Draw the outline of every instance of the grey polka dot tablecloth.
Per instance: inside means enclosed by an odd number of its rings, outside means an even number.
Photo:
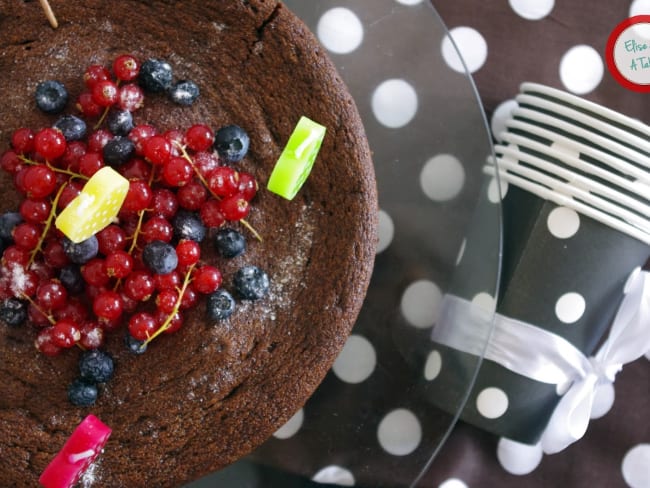
[[[634,15],[650,15],[650,0],[511,0],[507,1],[433,0],[436,12],[425,13],[426,0],[376,0],[372,2],[326,0],[313,3],[304,16],[349,81],[361,112],[370,114],[365,120],[374,154],[380,195],[380,232],[373,283],[357,326],[329,375],[308,403],[250,458],[194,486],[317,486],[322,483],[349,486],[411,486],[450,488],[506,486],[650,487],[650,353],[624,367],[615,379],[615,395],[603,401],[598,418],[591,421],[585,437],[557,454],[544,455],[539,445],[501,444],[498,435],[478,426],[482,419],[501,416],[515,404],[500,387],[468,391],[479,364],[478,359],[458,359],[430,341],[442,295],[457,287],[476,303],[495,308],[499,247],[499,199],[494,182],[481,171],[491,147],[482,114],[496,140],[513,108],[522,82],[536,82],[573,93],[645,123],[650,123],[650,94],[635,93],[619,85],[609,72],[605,60],[606,39],[619,22]],[[613,252],[585,256],[580,265],[589,279],[616,280]],[[576,226],[574,213],[546,203],[543,231],[557,236]],[[540,298],[537,308],[553,310],[560,322],[573,323],[571,316],[582,297],[568,289],[555,304]],[[583,337],[578,327],[561,333],[593,350],[604,331]],[[636,246],[634,258],[642,265],[650,254],[647,246]],[[449,433],[459,409],[468,397],[466,413]],[[505,421],[533,429],[525,420],[504,416]],[[529,290],[544,289],[528,275]],[[470,70],[479,98],[463,71]],[[438,14],[449,30],[449,37],[440,29]],[[565,276],[557,287],[573,281]],[[544,273],[539,265],[529,273]],[[567,246],[559,237],[558,249]]]

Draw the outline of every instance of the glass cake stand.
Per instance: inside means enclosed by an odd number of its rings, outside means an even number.
[[[428,0],[286,0],[286,4],[319,36],[354,96],[365,125],[375,165],[380,203],[380,236],[375,267],[368,294],[352,336],[331,372],[300,413],[248,458],[187,487],[312,487],[311,478],[323,483],[375,487],[414,486],[435,459],[463,409],[482,359],[478,356],[462,365],[444,364],[430,335],[442,296],[459,287],[472,296],[496,297],[500,260],[500,206],[495,183],[481,171],[492,148],[484,113],[470,75],[451,69],[442,52],[447,30]],[[469,272],[457,273],[461,260],[470,261]],[[444,381],[444,374],[455,376],[454,381]]]

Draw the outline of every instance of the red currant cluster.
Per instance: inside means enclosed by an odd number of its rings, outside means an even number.
[[[0,240],[4,248],[0,264],[0,300],[4,303],[1,318],[8,323],[17,322],[21,314],[39,329],[35,344],[40,352],[51,356],[76,345],[86,350],[102,347],[105,334],[127,323],[130,337],[144,344],[161,334],[178,330],[183,322],[183,311],[195,305],[199,296],[216,292],[223,280],[218,268],[202,262],[200,243],[208,229],[221,227],[227,221],[238,221],[258,238],[256,231],[245,221],[258,188],[254,175],[227,165],[244,157],[244,153],[233,156],[232,147],[248,147],[248,137],[240,127],[226,126],[221,136],[205,124],[194,124],[186,130],[158,131],[153,125],[125,123],[118,115],[111,124],[111,111],[132,113],[144,104],[144,93],[169,65],[159,60],[149,63],[143,83],[140,62],[130,54],[117,57],[110,70],[93,64],[83,73],[87,90],[77,98],[76,106],[82,117],[65,115],[50,128],[37,129],[19,128],[11,136],[11,148],[0,156],[0,166],[13,177],[16,189],[25,197],[17,211],[0,216]],[[80,193],[86,180],[107,164],[129,180],[129,190],[116,221],[82,244],[74,245],[53,225],[57,215]],[[154,263],[172,253],[174,269],[158,268]],[[87,129],[86,120],[98,119],[94,129]],[[56,89],[41,93],[43,99],[56,94]],[[60,101],[51,99],[44,102],[49,108]]]

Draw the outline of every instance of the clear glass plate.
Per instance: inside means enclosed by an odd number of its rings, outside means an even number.
[[[351,341],[323,383],[294,420],[295,433],[271,438],[246,460],[188,486],[193,488],[223,486],[307,486],[316,473],[318,481],[365,486],[414,486],[433,461],[456,422],[471,389],[482,358],[456,368],[454,386],[437,379],[437,370],[455,365],[441,365],[430,337],[440,299],[453,288],[473,294],[495,297],[500,266],[500,210],[497,185],[481,171],[487,156],[493,152],[483,109],[470,75],[450,69],[442,48],[448,30],[429,2],[416,0],[290,0],[285,2],[320,38],[347,83],[364,121],[376,169],[380,208],[380,241],[371,285]],[[470,272],[457,273],[460,257],[471,260]],[[471,234],[477,237],[470,248],[465,239]]]

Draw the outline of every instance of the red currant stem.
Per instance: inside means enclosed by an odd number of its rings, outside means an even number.
[[[56,321],[51,315],[46,313],[32,298],[28,296],[23,293],[22,297],[26,300],[40,313],[45,317],[46,317],[50,324],[55,325]]]
[[[69,176],[73,178],[78,178],[86,180],[90,179],[88,177],[79,173],[76,173],[67,169],[55,167],[48,162],[44,165],[54,172],[64,174]],[[19,158],[22,162],[28,165],[33,165],[37,166],[43,164],[28,158],[23,155],[20,155]]]
[[[138,222],[135,230],[131,238],[132,240],[131,244],[127,252],[130,256],[135,249],[137,245],[137,240],[141,231],[145,213],[148,209],[143,209],[138,212]]]
[[[111,106],[106,106],[101,116],[93,128],[93,130],[97,130],[100,128],[104,121],[110,110]],[[115,83],[118,88],[120,84],[120,82],[119,78]]]
[[[33,264],[36,257],[39,252],[42,252],[42,246],[45,239],[51,227],[53,221],[56,216],[57,205],[61,195],[67,184],[68,183],[63,183],[57,192],[52,202],[51,208],[48,216],[45,222],[44,228],[35,247],[31,252],[29,261],[27,267],[28,269]]]
[[[52,27],[52,28],[56,29],[58,26],[58,22],[54,14],[50,5],[49,4],[48,0],[39,0],[39,2],[44,12],[47,19]]]
[[[214,193],[210,188],[208,184],[203,176],[195,165],[189,154],[187,152],[185,146],[175,141],[175,143],[180,150],[181,150],[182,156],[191,166],[194,172],[201,182],[214,199],[218,200],[222,199]],[[244,219],[239,219],[240,223],[249,230],[258,241],[262,242],[263,240],[259,233],[255,230],[253,226]]]
[[[178,292],[178,296],[175,303],[173,309],[165,321],[151,336],[146,339],[145,344],[148,344],[170,327],[173,318],[175,314],[179,311],[183,296],[188,286],[191,281],[191,275],[194,268],[196,264],[192,264],[188,269],[184,279],[184,281],[180,289],[177,288]]]

